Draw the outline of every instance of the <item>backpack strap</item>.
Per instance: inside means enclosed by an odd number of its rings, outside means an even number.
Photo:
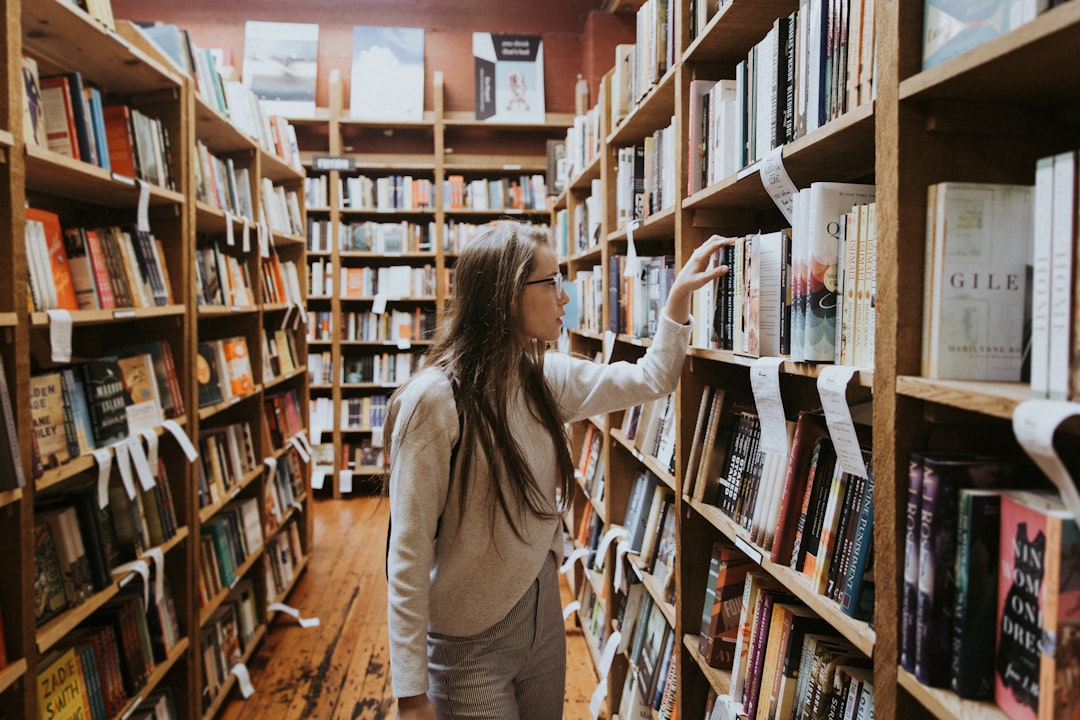
[[[459,388],[456,380],[451,380],[451,384],[458,418],[458,438],[454,443],[451,449],[451,454],[449,464],[449,475],[452,480],[456,466],[457,457],[463,430],[463,417],[458,403],[459,393]],[[388,578],[389,546],[391,537],[392,521],[392,514],[388,516],[387,528],[385,570],[386,577]],[[436,538],[438,535],[438,527],[437,525]],[[441,515],[439,522],[441,526]]]

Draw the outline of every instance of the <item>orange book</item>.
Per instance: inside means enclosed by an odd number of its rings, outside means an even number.
[[[41,98],[44,112],[47,145],[50,150],[80,160],[80,154],[69,80],[63,76],[40,77]]]
[[[254,384],[251,365],[246,341],[242,336],[223,340],[225,358],[228,368],[227,372],[232,396],[237,397],[243,396],[254,391]]]
[[[79,307],[68,261],[62,229],[59,218],[55,213],[28,207],[26,211],[26,220],[37,221],[44,225],[45,245],[48,255],[51,272],[56,291],[57,308],[77,311]]]
[[[130,110],[126,105],[104,106],[103,111],[110,164],[113,173],[136,179],[135,157],[130,125]]]

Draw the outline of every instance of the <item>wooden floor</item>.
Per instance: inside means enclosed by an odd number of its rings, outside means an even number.
[[[388,652],[386,580],[383,572],[388,503],[376,497],[358,497],[341,500],[314,501],[314,546],[307,569],[288,601],[304,618],[318,617],[319,626],[303,629],[291,617],[279,612],[267,637],[247,665],[256,693],[245,701],[234,687],[219,716],[225,720],[338,720],[353,719],[376,720],[394,718]],[[591,717],[587,706],[598,681],[582,632],[569,620],[567,624],[568,658],[565,720],[584,720]],[[570,599],[568,587],[563,586],[564,605]]]

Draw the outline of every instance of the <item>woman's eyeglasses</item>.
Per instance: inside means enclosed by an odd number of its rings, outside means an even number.
[[[561,296],[563,291],[563,282],[564,278],[561,272],[549,277],[523,283],[525,286],[548,283],[555,291],[557,296]]]

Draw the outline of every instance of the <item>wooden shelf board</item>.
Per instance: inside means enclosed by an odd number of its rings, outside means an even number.
[[[216,717],[222,705],[237,682],[237,677],[231,671],[231,666],[223,683],[218,688],[218,692],[201,717],[205,720],[211,720]],[[246,643],[246,648],[238,663],[245,664],[249,662],[261,640],[266,636],[267,630],[266,624],[264,623],[257,627]]]
[[[748,368],[758,359],[753,357],[741,355],[730,351],[707,348],[691,347],[688,353],[693,357],[734,365],[740,365]],[[832,367],[830,363],[818,364],[785,360],[780,367],[780,372],[789,375],[812,378],[817,378],[825,367]],[[857,368],[851,383],[856,386],[869,389],[873,388],[873,369]]]
[[[568,182],[569,189],[573,191],[591,190],[593,180],[600,179],[601,175],[601,166],[602,154],[598,153],[585,168]]]
[[[263,382],[264,389],[270,389],[283,384],[297,377],[304,376],[307,372],[306,366],[301,366],[288,373],[279,376],[275,376]]]
[[[1030,385],[1026,383],[984,382],[948,380],[935,380],[914,376],[896,376],[896,392],[900,395],[920,399],[925,401],[959,408],[1003,419],[1011,419],[1017,405],[1021,402],[1031,397]]]
[[[675,229],[675,215],[674,208],[668,208],[647,218],[633,230],[633,237],[635,241],[656,241],[671,242]],[[627,242],[627,231],[625,227],[608,234],[608,242],[614,243]]]
[[[110,586],[99,592],[93,594],[79,605],[68,609],[56,617],[37,628],[35,635],[35,643],[39,654],[44,654],[58,642],[70,633],[81,623],[102,607],[119,593],[119,584],[114,581]]]
[[[714,506],[696,501],[686,500],[695,511],[734,542],[767,572],[778,580],[812,610],[824,619],[863,654],[872,658],[876,634],[868,623],[856,620],[843,613],[836,602],[812,591],[804,575],[788,567],[770,560],[767,552],[751,543],[747,532]]]
[[[0,328],[9,328],[17,326],[18,322],[18,314],[13,312],[2,312],[0,315]]]
[[[271,179],[276,184],[285,181],[293,181],[302,182],[306,176],[304,169],[291,166],[287,161],[271,153],[260,147],[259,150],[261,161],[262,176]]]
[[[675,73],[670,69],[630,111],[607,137],[606,144],[612,147],[639,142],[642,138],[670,125],[675,105]]]
[[[0,670],[0,693],[3,693],[26,675],[28,664],[26,658],[20,658],[11,662],[6,666]]]
[[[79,68],[84,80],[110,91],[127,94],[138,94],[165,88],[178,90],[182,79],[114,32],[110,31],[71,3],[54,1],[36,1],[22,3],[22,24],[23,52],[38,58],[41,75],[50,73],[54,65],[57,69]]]
[[[186,311],[184,305],[173,305],[138,308],[122,308],[107,310],[80,310],[70,311],[72,322],[74,326],[87,326],[117,323],[115,322],[184,315]],[[31,325],[38,327],[47,327],[49,323],[49,315],[44,312],[33,312],[31,316]]]
[[[351,215],[361,215],[368,216],[372,215],[385,216],[433,216],[436,212],[434,208],[394,208],[388,209],[343,207],[339,209],[344,221]]]
[[[546,113],[543,122],[514,123],[508,122],[489,122],[477,119],[474,112],[468,111],[449,111],[444,113],[443,123],[448,129],[465,127],[512,130],[521,131],[559,129],[564,129],[572,125],[574,118],[573,113]]]
[[[945,689],[928,687],[922,684],[910,673],[898,667],[898,683],[903,688],[936,717],[940,720],[1007,720],[1008,716],[998,706],[991,702],[981,702],[962,699],[954,693]]]
[[[750,2],[735,0],[720,8],[683,55],[684,62],[724,63],[733,65],[740,60],[745,60],[750,49],[764,38],[772,27],[774,18],[789,15],[799,7],[798,0],[751,0]]]
[[[703,674],[710,686],[718,695],[731,693],[731,671],[725,671],[710,667],[705,661],[698,649],[698,636],[688,633],[683,635],[683,645],[693,658],[699,669]]]
[[[136,180],[117,175],[95,165],[68,157],[33,145],[26,145],[25,149],[26,155],[26,186],[28,190],[41,192],[99,206],[132,208],[138,201],[140,191]],[[150,183],[149,188],[149,204],[153,206],[182,205],[185,200],[182,194]]]
[[[1076,38],[1080,28],[1080,6],[1074,3],[1064,3],[1040,14],[1024,25],[930,69],[903,80],[898,88],[902,100],[925,100],[941,98],[975,101],[998,101],[1015,105],[1049,106],[1066,104],[1080,97],[1080,56],[1076,51]]]
[[[207,148],[212,153],[220,155],[235,156],[242,153],[253,158],[257,147],[257,141],[246,134],[233,124],[229,117],[221,113],[200,96],[195,94],[195,114],[196,136]]]
[[[447,175],[453,174],[520,173],[524,172],[534,174],[546,172],[546,157],[528,155],[512,156],[501,155],[493,159],[492,156],[483,155],[449,153],[444,166],[444,170]]]
[[[258,396],[262,389],[261,385],[256,385],[253,391],[241,396],[236,396],[217,404],[199,408],[198,415],[200,420],[204,420],[217,413],[245,401]]]
[[[203,305],[197,307],[197,314],[200,319],[208,319],[226,317],[232,317],[250,314],[256,314],[259,310],[259,306],[234,306],[212,305]]]
[[[23,497],[24,493],[22,488],[15,488],[0,492],[0,508],[2,508],[20,501]]]
[[[14,137],[10,131],[6,130],[0,130],[0,147],[9,148],[14,146]]]
[[[436,122],[434,111],[425,111],[421,119],[384,119],[352,117],[346,108],[343,115],[337,121],[343,129],[347,126],[353,126],[368,127],[376,129],[415,128],[433,129]],[[327,109],[327,117],[330,111]]]

